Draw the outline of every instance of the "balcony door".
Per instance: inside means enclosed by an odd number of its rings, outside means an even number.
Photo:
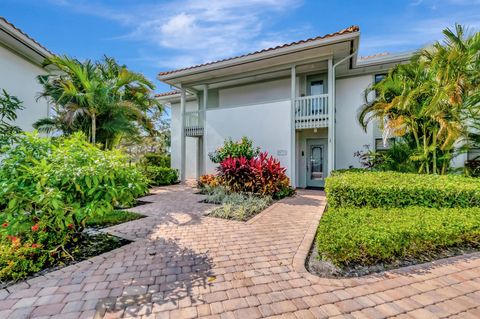
[[[326,75],[316,75],[307,77],[307,95],[312,96],[316,96],[324,94],[327,94]],[[326,111],[326,105],[319,100],[313,100],[311,107],[311,111],[310,111],[312,115],[324,114]]]
[[[307,142],[307,152],[306,175],[306,183],[308,187],[324,187],[327,170],[327,139],[308,139]]]

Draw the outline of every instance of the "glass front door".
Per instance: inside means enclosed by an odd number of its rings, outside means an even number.
[[[326,142],[319,140],[310,140],[307,142],[308,150],[308,154],[306,166],[307,172],[307,186],[316,187],[323,187],[326,175],[327,167],[327,155],[326,157],[327,147]]]

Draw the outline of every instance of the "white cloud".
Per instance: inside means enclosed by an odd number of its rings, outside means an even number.
[[[167,49],[175,56],[163,60],[172,62],[171,67],[178,67],[220,59],[279,44],[285,42],[289,38],[288,34],[282,33],[272,34],[265,31],[268,25],[273,22],[275,16],[284,14],[301,4],[301,0],[187,0],[171,2],[166,4],[144,5],[135,3],[128,7],[121,10],[114,6],[108,7],[94,1],[50,0],[55,3],[86,14],[94,15],[116,21],[127,27],[132,31],[120,38],[144,41],[162,49]]]

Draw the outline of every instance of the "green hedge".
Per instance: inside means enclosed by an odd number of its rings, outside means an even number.
[[[144,155],[144,164],[147,166],[152,166],[165,167],[170,168],[171,164],[171,159],[170,155],[159,154],[155,153],[148,153]]]
[[[178,172],[176,169],[164,167],[154,166],[146,166],[144,169],[146,177],[150,180],[151,184],[155,186],[175,184],[178,180]]]
[[[425,175],[391,172],[345,171],[343,172],[336,172],[326,179],[326,185],[325,189],[327,194],[329,207],[335,208],[344,207],[401,207],[416,206],[442,208],[440,207],[475,207],[480,206],[480,179],[453,175]]]
[[[420,207],[386,209],[382,208],[355,208],[329,209],[322,218],[317,234],[317,246],[320,256],[331,261],[338,266],[345,266],[351,264],[371,265],[381,262],[388,262],[428,256],[435,257],[438,252],[447,248],[466,245],[474,247],[480,247],[480,208],[449,208],[439,209]]]

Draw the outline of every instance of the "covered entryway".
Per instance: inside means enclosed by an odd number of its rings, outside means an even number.
[[[328,148],[326,139],[308,139],[306,151],[307,151],[306,166],[306,187],[324,187],[328,164],[327,162],[328,156],[327,157]]]

